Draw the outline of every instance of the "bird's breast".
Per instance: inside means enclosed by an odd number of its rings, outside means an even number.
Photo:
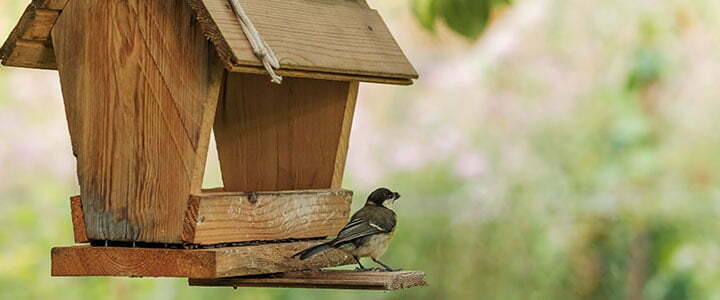
[[[349,252],[354,255],[360,257],[372,257],[377,259],[381,257],[385,253],[389,246],[391,240],[393,236],[393,233],[389,233],[387,234],[377,234],[363,238],[364,240],[357,243],[356,247]]]

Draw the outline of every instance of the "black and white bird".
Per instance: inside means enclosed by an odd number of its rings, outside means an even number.
[[[386,251],[394,234],[397,222],[396,213],[386,206],[399,199],[401,195],[386,188],[379,188],[370,194],[364,207],[355,213],[351,218],[348,224],[344,226],[333,240],[301,251],[292,256],[304,260],[329,249],[339,249],[354,257],[359,266],[359,270],[368,270],[360,263],[360,258],[369,257],[375,262],[383,266],[386,271],[396,271],[394,269],[379,260]]]

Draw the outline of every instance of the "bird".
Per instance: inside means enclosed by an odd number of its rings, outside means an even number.
[[[394,203],[401,195],[386,188],[382,187],[372,192],[367,199],[366,204],[352,216],[350,220],[339,232],[333,240],[308,248],[291,256],[303,260],[330,249],[338,249],[353,257],[362,271],[372,270],[364,267],[359,258],[369,257],[376,263],[382,266],[385,271],[397,271],[397,270],[380,261],[380,257],[385,253],[394,235],[397,222],[397,214],[387,206]]]

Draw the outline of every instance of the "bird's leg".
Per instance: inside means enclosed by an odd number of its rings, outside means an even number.
[[[399,269],[393,269],[393,268],[378,260],[374,258],[371,259],[376,263],[379,264],[385,268],[385,271],[393,272],[394,271],[399,271]]]
[[[355,270],[364,271],[369,270],[365,268],[361,263],[358,257],[357,256],[353,256],[353,257],[359,266],[360,267]]]

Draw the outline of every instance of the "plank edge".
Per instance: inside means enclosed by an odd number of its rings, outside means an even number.
[[[312,270],[274,274],[270,275],[209,279],[190,278],[187,283],[191,286],[206,287],[234,287],[293,288],[324,289],[339,289],[372,290],[392,291],[417,287],[427,286],[425,279],[426,273],[419,271],[396,271],[392,272],[372,271],[368,272],[344,270]]]

